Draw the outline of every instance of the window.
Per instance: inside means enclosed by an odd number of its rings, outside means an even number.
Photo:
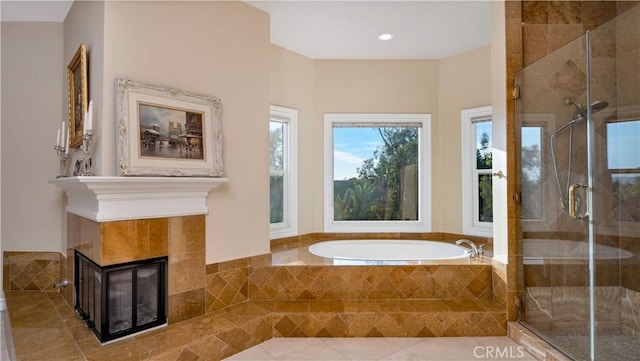
[[[297,110],[276,106],[271,106],[270,111],[270,214],[271,239],[297,235]]]
[[[615,220],[636,222],[640,222],[640,145],[637,140],[640,139],[640,120],[633,120],[629,121],[623,121],[607,124],[607,161],[608,167],[611,172],[611,178],[613,197],[613,215]]]
[[[542,167],[542,141],[543,127],[539,126],[535,126],[523,125],[521,129],[521,152],[522,174],[522,220],[543,220],[543,200]]]
[[[324,190],[325,232],[428,232],[431,226],[430,187],[430,114],[325,114],[325,158],[324,165],[325,183]]]
[[[483,107],[463,110],[461,114],[462,120],[462,182],[463,220],[463,232],[470,235],[491,236],[493,232],[492,187],[492,107]]]

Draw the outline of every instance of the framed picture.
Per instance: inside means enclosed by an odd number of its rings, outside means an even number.
[[[223,176],[221,116],[221,102],[219,98],[192,94],[181,90],[152,86],[118,78],[116,84],[118,143],[119,175],[134,176],[193,176],[216,177]]]
[[[73,148],[79,147],[82,143],[84,117],[87,111],[88,97],[87,72],[87,59],[86,46],[83,42],[79,47],[69,64],[67,68],[68,88],[68,104],[69,146]]]

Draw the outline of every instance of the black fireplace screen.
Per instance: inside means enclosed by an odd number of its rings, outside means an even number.
[[[166,265],[167,257],[163,257],[109,266],[101,267],[76,250],[75,255],[75,289],[76,295],[75,308],[101,342],[106,342],[166,323],[166,292],[167,288]]]

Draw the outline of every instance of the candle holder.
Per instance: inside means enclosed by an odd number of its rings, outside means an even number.
[[[83,136],[82,141],[82,146],[81,146],[83,153],[82,170],[80,175],[85,176],[94,176],[94,173],[92,171],[92,162],[90,146],[92,138],[93,132],[92,130],[86,130]]]
[[[60,145],[55,145],[54,148],[55,149],[57,154],[60,158],[59,165],[59,174],[56,178],[68,177],[67,176],[66,161],[69,157],[69,153],[67,155],[66,148]]]

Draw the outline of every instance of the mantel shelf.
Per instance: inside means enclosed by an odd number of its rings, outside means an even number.
[[[227,182],[227,178],[164,177],[130,177],[108,176],[80,176],[76,177],[58,178],[48,182],[65,191],[68,199],[66,210],[70,213],[99,222],[194,215],[207,213],[206,199],[210,191]]]

